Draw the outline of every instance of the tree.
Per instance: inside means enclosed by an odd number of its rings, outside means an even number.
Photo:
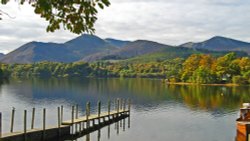
[[[250,59],[248,57],[244,57],[240,59],[238,59],[238,63],[241,70],[241,72],[244,76],[244,73],[247,73],[250,69]]]
[[[65,29],[66,29],[74,33],[79,34],[86,32],[90,33],[94,33],[95,29],[94,28],[94,23],[96,22],[97,18],[97,12],[98,14],[97,8],[105,9],[104,8],[105,6],[109,6],[110,4],[109,0],[20,0],[20,4],[25,4],[23,3],[28,2],[33,8],[34,6],[34,12],[39,15],[47,21],[49,22],[48,26],[47,27],[47,32],[53,32],[61,28],[61,26]],[[1,4],[6,4],[10,1],[8,0],[0,0]],[[0,11],[0,16],[4,13]]]
[[[183,69],[181,73],[182,77],[181,75],[181,80],[185,82],[190,81],[190,77],[192,76],[194,72],[199,66],[201,58],[201,55],[197,54],[194,54],[192,55],[188,58],[187,58],[183,64]]]
[[[192,82],[198,83],[201,84],[205,84],[212,83],[216,82],[216,75],[212,72],[210,68],[206,68],[202,66],[201,66],[197,69],[196,69],[192,76]]]
[[[229,53],[224,56],[218,58],[216,62],[216,73],[218,76],[219,77],[225,81],[230,82],[232,77],[235,75],[239,75],[240,69],[240,68],[234,60],[236,59],[236,54],[232,52],[233,53]]]

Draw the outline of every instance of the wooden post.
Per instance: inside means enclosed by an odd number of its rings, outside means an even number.
[[[123,111],[127,110],[126,109],[126,99],[124,99],[123,107]]]
[[[78,113],[79,105],[77,103],[76,108],[76,119],[78,119]]]
[[[120,109],[122,112],[123,104],[123,99],[121,99],[120,104]]]
[[[35,108],[33,108],[32,111],[32,116],[31,129],[34,129],[35,116]]]
[[[114,111],[117,111],[117,99],[115,99],[114,102]],[[113,119],[118,115],[115,114],[114,113],[112,117]]]
[[[15,112],[15,108],[13,106],[11,118],[11,123],[10,132],[13,133],[14,126],[14,122]]]
[[[58,107],[58,135],[60,138],[60,132],[61,122],[61,118],[60,120],[61,116],[60,111],[60,107]]]
[[[122,112],[123,106],[123,101],[125,100],[121,99],[120,106],[120,108],[121,112]],[[122,122],[120,120],[120,127],[122,127]],[[120,114],[121,117],[123,113],[122,113]]]
[[[73,125],[74,122],[74,106],[72,106],[72,114],[71,121]]]
[[[61,105],[61,124],[63,121],[63,105]]]
[[[46,124],[46,108],[44,108],[43,111],[43,140],[45,140],[45,136]]]
[[[100,120],[101,110],[101,103],[102,102],[98,101],[98,124],[100,124]]]
[[[27,134],[26,136],[27,130],[27,110],[24,110],[24,141],[28,140],[27,139]]]
[[[81,135],[82,129],[82,122],[80,122],[79,125],[79,131]]]
[[[2,113],[0,111],[0,139],[2,136]]]
[[[129,98],[128,101],[128,110],[130,116],[131,103],[131,100]]]
[[[90,125],[89,126],[90,123],[89,122],[90,108],[90,102],[87,102],[86,105],[86,128],[88,129]]]
[[[74,125],[74,112],[75,108],[76,107],[72,106],[72,113],[71,117],[72,129],[72,135],[74,132],[74,127],[73,129]]]
[[[76,108],[76,114],[75,118],[78,119],[78,107],[79,107],[77,103]],[[77,132],[78,126],[77,122],[75,125],[75,132]]]
[[[108,104],[108,120],[110,120],[110,111],[111,103],[109,99]]]
[[[117,99],[117,115],[119,118],[119,109],[120,101],[121,100]]]

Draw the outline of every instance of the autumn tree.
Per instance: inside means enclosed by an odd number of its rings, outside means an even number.
[[[190,76],[192,76],[194,71],[199,67],[200,59],[201,59],[201,55],[195,54],[192,55],[188,58],[187,58],[183,64],[183,69],[181,73],[181,80],[185,82],[190,81]]]
[[[19,2],[22,6],[25,2],[29,3],[33,8],[34,6],[34,12],[39,15],[44,19],[49,22],[48,26],[47,27],[47,32],[53,32],[56,30],[60,29],[62,27],[65,29],[77,34],[80,34],[85,32],[89,33],[93,33],[95,31],[94,26],[95,21],[96,22],[97,18],[98,8],[103,9],[105,9],[103,8],[110,5],[110,4],[109,0],[20,0]],[[3,5],[7,4],[10,0],[0,0],[1,4]],[[5,13],[4,12],[0,10],[0,16]]]
[[[250,83],[250,59],[247,57],[241,57],[243,58],[238,58],[233,61],[233,63],[236,67],[237,65],[237,70],[239,70],[238,74],[233,76],[232,79],[233,83],[241,84],[245,84]]]
[[[232,52],[232,53],[227,54],[224,56],[218,58],[216,62],[216,73],[218,77],[220,77],[221,80],[228,82],[230,82],[233,76],[235,75],[239,75],[240,71],[240,69],[237,63],[233,61],[237,58],[235,53]]]
[[[186,82],[201,83],[214,83],[216,80],[216,76],[212,69],[214,66],[215,60],[211,55],[195,54],[193,55],[191,55],[183,64],[183,69],[181,73],[182,75],[181,79]]]

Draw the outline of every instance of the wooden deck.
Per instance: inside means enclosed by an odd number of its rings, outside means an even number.
[[[113,111],[109,113],[108,112],[102,113],[101,112],[100,117],[98,114],[89,116],[88,119],[86,116],[77,118],[77,119],[72,120],[74,121],[70,120],[69,120],[62,122],[62,125],[68,125],[77,124],[83,122],[85,122],[93,120],[98,120],[103,118],[107,118],[106,117],[111,119],[115,117],[114,116],[126,114],[130,113],[129,112],[128,110],[124,110],[117,112],[118,111]]]
[[[101,113],[101,104],[102,103],[98,102],[98,110],[97,114],[91,115],[90,112],[90,105],[89,101],[86,105],[86,112],[85,116],[81,117],[78,117],[78,104],[76,107],[72,105],[72,115],[71,120],[62,121],[63,117],[63,107],[58,107],[58,126],[46,127],[46,109],[43,110],[43,127],[34,129],[27,130],[27,112],[25,109],[24,114],[24,130],[22,131],[7,133],[2,134],[2,115],[0,112],[0,141],[40,141],[53,140],[63,138],[67,136],[71,136],[71,137],[80,133],[89,133],[99,128],[120,120],[130,116],[130,100],[128,103],[128,109],[126,109],[126,101],[123,103],[118,100],[115,103],[115,107],[113,111],[110,110],[111,108],[110,100],[108,104],[108,108],[107,112],[105,112]],[[34,120],[32,116],[32,119],[31,124],[35,124],[33,122]],[[13,124],[11,124],[11,129],[13,129]],[[34,109],[32,115],[35,115]],[[10,118],[13,119],[14,122],[14,117]]]

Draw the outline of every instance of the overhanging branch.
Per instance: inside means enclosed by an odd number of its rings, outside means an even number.
[[[5,15],[9,17],[10,18],[14,19],[16,17],[13,17],[6,12],[4,12],[4,11],[0,9],[0,16],[2,15]],[[0,17],[0,21],[2,18]]]

